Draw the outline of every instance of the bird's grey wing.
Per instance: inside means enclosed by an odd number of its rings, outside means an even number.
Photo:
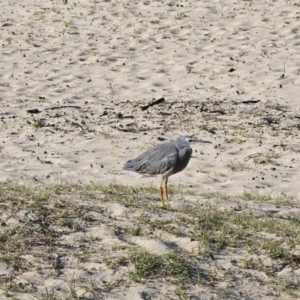
[[[153,175],[162,174],[169,171],[175,166],[178,156],[178,151],[176,147],[175,147],[173,143],[164,143],[166,144],[161,144],[147,151],[136,158],[132,160],[127,162],[125,168],[127,164],[127,170],[129,170],[144,174],[149,174]]]
[[[167,156],[161,160],[160,164],[160,168],[158,174],[172,173],[172,171],[175,167],[178,160],[178,151],[171,153]]]
[[[142,171],[141,173],[150,174],[154,175],[163,174],[172,170],[174,167],[176,163],[178,155],[174,152],[167,155],[158,159],[157,157],[152,160],[142,161],[140,166]]]

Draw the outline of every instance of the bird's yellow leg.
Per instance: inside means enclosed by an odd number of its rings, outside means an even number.
[[[164,192],[167,204],[169,205],[168,189],[167,185],[168,183],[168,177],[165,178],[164,188]]]
[[[162,204],[163,205],[164,205],[163,192],[164,192],[163,188],[163,184],[164,178],[162,178],[161,183],[159,189],[160,197]]]

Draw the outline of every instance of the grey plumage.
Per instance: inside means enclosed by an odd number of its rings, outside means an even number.
[[[151,175],[155,175],[162,174],[162,179],[161,184],[159,189],[160,193],[160,197],[163,205],[164,203],[164,195],[168,204],[169,202],[167,188],[168,177],[181,171],[186,168],[188,164],[191,157],[193,151],[189,145],[189,142],[198,141],[192,136],[188,135],[184,135],[179,137],[176,141],[172,142],[163,143],[156,146],[150,149],[144,153],[140,155],[134,159],[127,161],[124,167],[124,170],[138,172],[136,173]]]

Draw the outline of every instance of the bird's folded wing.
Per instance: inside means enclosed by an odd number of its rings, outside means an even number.
[[[168,144],[162,144],[149,150],[139,156],[133,160],[127,162],[132,166],[132,170],[139,173],[146,174],[153,174],[151,175],[163,174],[171,170],[175,166],[178,156],[178,151],[176,147],[172,145]]]

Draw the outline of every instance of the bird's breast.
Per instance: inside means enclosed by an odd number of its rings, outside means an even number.
[[[192,154],[192,149],[189,147],[185,147],[181,149],[180,149],[178,153],[178,161],[174,170],[174,173],[180,172],[181,171],[186,168],[186,167],[188,164]]]

